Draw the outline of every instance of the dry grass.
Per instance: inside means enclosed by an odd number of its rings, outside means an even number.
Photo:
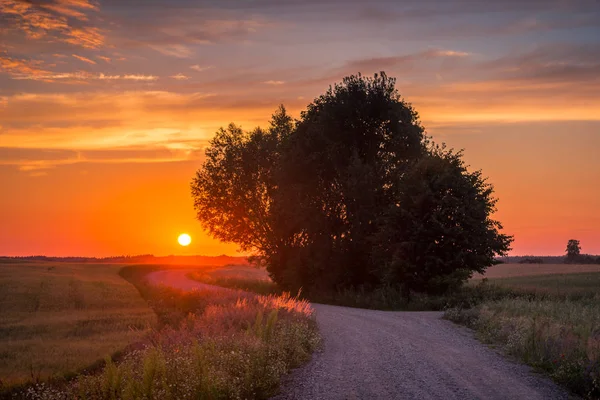
[[[229,288],[242,290],[265,295],[282,293],[278,287],[270,278],[265,269],[248,266],[226,266],[222,267],[212,267],[195,269],[188,274],[188,278],[204,283]]]
[[[182,291],[166,287],[156,287],[145,283],[144,275],[160,266],[127,266],[119,273],[135,285],[157,314],[161,328],[150,335],[142,348],[129,353],[117,363],[109,359],[104,369],[96,375],[82,375],[65,386],[35,385],[20,393],[20,396],[33,399],[117,399],[266,399],[277,392],[281,375],[308,360],[311,353],[320,342],[311,306],[306,302],[289,296],[261,296],[234,290],[212,291]]]
[[[573,264],[499,264],[488,268],[485,274],[475,274],[472,279],[477,280],[484,278],[494,279],[495,278],[503,278],[523,276],[545,275],[558,274],[586,273],[589,272],[600,272],[600,265],[595,265],[589,264],[585,265]]]
[[[0,265],[0,383],[0,392],[15,385],[69,375],[123,349],[128,345],[141,339],[156,322],[156,316],[141,297],[136,289],[117,274],[121,266],[111,265],[82,265],[63,263],[21,262]]]

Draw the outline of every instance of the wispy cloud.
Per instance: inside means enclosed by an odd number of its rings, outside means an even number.
[[[78,10],[79,9],[93,10],[96,11],[98,10],[98,6],[86,0],[59,0],[53,3],[41,4],[40,7],[44,9],[53,11],[58,14],[78,19],[83,21],[87,21],[88,19],[87,15],[83,12]]]
[[[173,56],[179,58],[188,58],[192,56],[194,52],[189,46],[182,44],[170,44],[166,45],[150,45],[151,48],[165,55],[169,56]]]
[[[189,79],[189,77],[181,73],[179,73],[170,77],[177,80],[185,80]]]
[[[106,62],[107,63],[111,63],[111,58],[104,56],[97,56],[95,57]]]
[[[84,163],[105,164],[132,163],[149,163],[176,162],[202,158],[204,153],[200,150],[206,145],[208,141],[195,141],[192,146],[178,147],[170,146],[168,142],[146,145],[115,147],[109,147],[94,149],[60,149],[38,148],[4,147],[0,147],[0,165],[14,166],[20,171],[29,173],[30,176],[44,176],[50,170],[60,166]]]
[[[214,68],[214,66],[202,66],[197,64],[195,65],[190,66],[190,69],[197,71],[197,72],[201,72]]]
[[[5,23],[8,30],[15,30],[23,32],[25,36],[31,39],[66,42],[78,46],[91,49],[100,47],[104,43],[105,37],[98,28],[91,26],[86,26],[88,19],[87,11],[98,11],[98,6],[86,0],[56,0],[43,3],[36,3],[19,0],[1,0],[0,5],[0,15]],[[71,21],[77,21],[77,25]]]
[[[53,82],[74,83],[95,80],[104,80],[108,81],[113,80],[143,81],[147,82],[155,81],[160,78],[154,75],[136,74],[127,74],[109,75],[102,73],[91,73],[86,71],[64,72],[51,71],[42,61],[36,60],[29,60],[12,57],[5,55],[0,55],[0,72],[7,72],[14,80],[31,80],[47,82]],[[90,64],[96,64],[93,60],[73,54],[73,57]]]
[[[465,57],[470,55],[471,54],[467,52],[448,50],[437,50],[436,53],[437,55],[445,57]]]
[[[121,75],[106,75],[102,73],[101,74],[92,76],[91,79],[106,80],[121,80],[144,81],[155,81],[159,79],[158,76],[150,75],[137,74]]]
[[[80,60],[81,61],[91,64],[95,65],[96,63],[96,62],[88,58],[74,54],[72,54],[72,58],[73,57]]]
[[[129,74],[131,75],[125,75],[124,74],[123,79],[127,80],[142,81],[154,81],[158,79],[158,77],[153,75]]]
[[[270,80],[263,82],[264,84],[271,85],[282,85],[286,82],[278,80],[277,80]]]

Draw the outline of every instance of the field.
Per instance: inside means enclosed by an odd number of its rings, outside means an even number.
[[[478,280],[487,277],[488,279],[501,278],[505,278],[523,276],[550,275],[561,274],[586,273],[591,272],[600,272],[600,265],[588,264],[584,264],[580,265],[576,264],[500,264],[488,268],[485,274],[476,274],[473,276],[473,280]]]
[[[226,266],[222,267],[209,267],[194,270],[188,274],[189,278],[204,283],[224,287],[252,292],[265,295],[279,293],[278,287],[270,278],[265,270],[249,266]]]
[[[0,263],[0,384],[0,390],[28,382],[72,375],[77,371],[119,351],[141,339],[156,323],[156,316],[133,285],[122,279],[118,274],[121,266],[106,264],[99,265],[89,264],[84,265],[49,262]]]
[[[3,388],[0,392],[0,398],[84,399],[177,399],[192,398],[217,399],[268,398],[277,392],[281,375],[307,360],[319,343],[319,336],[309,303],[284,295],[261,296],[236,290],[186,292],[167,287],[148,285],[144,276],[157,270],[179,268],[165,265],[100,265],[38,262],[1,265],[1,308],[10,312],[2,314],[1,339]],[[226,267],[200,267],[196,271],[213,270],[235,272]],[[244,276],[250,280],[258,270],[247,269]],[[95,363],[94,368],[81,369]],[[119,351],[118,357],[110,357]]]
[[[481,341],[501,346],[506,352],[547,373],[554,379],[585,398],[594,399],[600,398],[600,271],[600,266],[546,265],[508,264],[494,267],[486,274],[487,280],[473,279],[471,287],[480,293],[491,293],[483,296],[476,306],[469,308],[450,308],[445,314],[448,319],[474,328]]]

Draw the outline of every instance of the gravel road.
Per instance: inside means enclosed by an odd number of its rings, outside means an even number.
[[[282,393],[272,400],[367,399],[508,399],[545,400],[574,398],[546,378],[536,374],[527,366],[513,362],[477,341],[469,330],[442,319],[440,312],[388,312],[313,304],[324,341],[323,349],[314,355],[312,360],[306,365],[297,369],[284,379]],[[155,271],[147,277],[154,283],[162,283],[186,290],[193,288],[215,290],[214,287],[189,280],[185,275],[186,271]]]

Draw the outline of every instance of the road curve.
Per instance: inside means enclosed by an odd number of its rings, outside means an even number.
[[[282,392],[272,400],[367,399],[488,399],[492,400],[509,399],[545,400],[574,398],[547,378],[533,373],[529,367],[511,361],[477,341],[469,330],[442,319],[440,312],[387,312],[314,304],[318,323],[324,340],[323,349],[314,355],[312,360],[306,365],[297,369],[284,379]],[[153,272],[148,276],[149,282],[167,284],[184,290],[199,289],[214,290],[214,286],[202,284],[188,279],[185,275],[187,271],[174,270]]]

